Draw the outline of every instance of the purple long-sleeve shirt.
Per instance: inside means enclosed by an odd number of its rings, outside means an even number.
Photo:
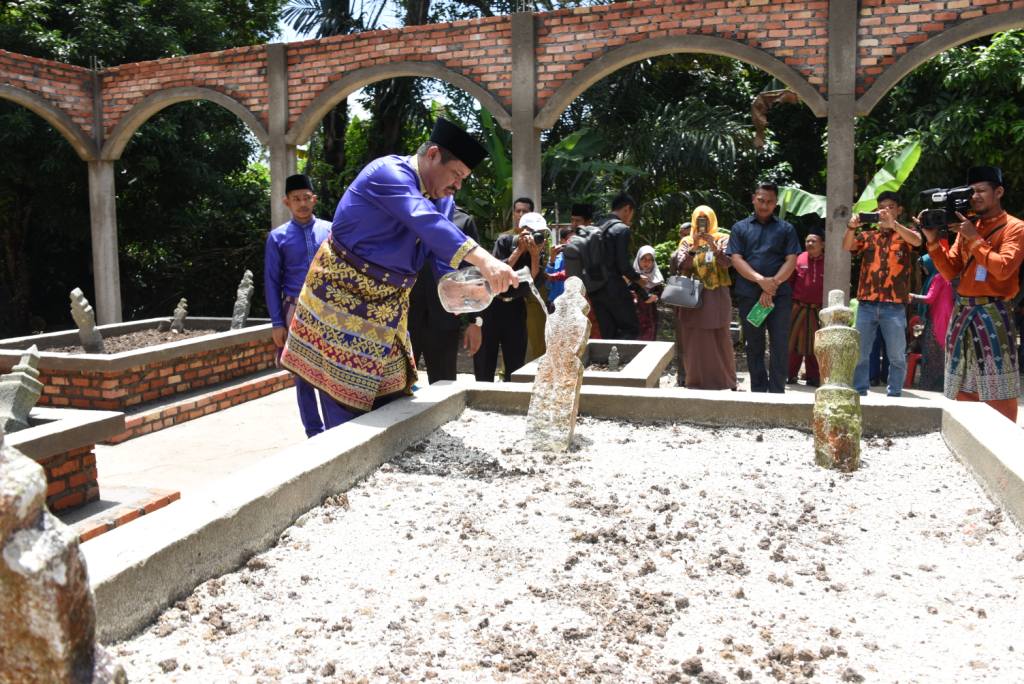
[[[292,220],[274,229],[269,233],[266,243],[264,273],[265,294],[268,310],[273,327],[285,327],[284,312],[282,303],[284,296],[298,297],[311,263],[322,242],[330,235],[331,224],[326,221],[314,218],[307,224],[301,225]]]
[[[332,234],[335,241],[360,257],[391,272],[414,276],[422,267],[428,255],[435,257],[435,271],[440,274],[454,270],[477,243],[459,230],[451,221],[454,204],[452,197],[433,199],[425,197],[416,166],[416,158],[391,155],[374,160],[366,166],[348,188],[339,203],[333,221]]]

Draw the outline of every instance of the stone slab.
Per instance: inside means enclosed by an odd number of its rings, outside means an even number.
[[[617,372],[584,369],[583,386],[598,385],[621,387],[657,387],[661,376],[664,370],[674,358],[675,350],[675,343],[656,341],[639,342],[632,340],[590,340],[584,358],[585,363],[597,362],[602,363],[606,361],[611,347],[616,346],[625,365]],[[532,383],[536,375],[538,362],[534,361],[513,372],[511,380],[515,383]]]
[[[119,412],[45,407],[33,407],[30,417],[33,427],[6,436],[6,443],[37,461],[77,448],[98,443],[124,431],[125,421],[124,414]]]

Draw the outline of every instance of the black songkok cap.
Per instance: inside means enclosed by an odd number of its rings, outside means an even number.
[[[285,195],[295,190],[308,190],[313,191],[313,187],[311,181],[307,175],[303,174],[290,175],[286,180],[285,189]]]
[[[991,166],[976,166],[969,169],[967,173],[967,184],[970,185],[980,182],[989,182],[997,186],[1004,186],[1003,175],[1002,171],[999,167]]]
[[[825,231],[822,227],[818,226],[812,226],[808,232],[808,236],[815,235],[823,241],[825,240]]]
[[[478,165],[488,154],[486,149],[475,139],[458,126],[452,123],[443,117],[439,117],[435,123],[429,140],[450,152],[471,169]]]
[[[571,211],[571,216],[579,216],[589,220],[593,218],[593,208],[591,204],[579,203],[577,204],[572,204]]]

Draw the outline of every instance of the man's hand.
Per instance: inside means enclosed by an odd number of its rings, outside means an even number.
[[[474,323],[470,323],[465,330],[463,338],[463,349],[468,351],[471,356],[476,354],[482,343],[482,328]]]
[[[960,212],[955,213],[961,222],[959,225],[958,230],[960,234],[965,240],[969,242],[980,236],[974,223],[971,219],[965,217]]]
[[[477,245],[466,255],[465,260],[477,267],[490,287],[493,294],[500,294],[505,292],[511,287],[518,284],[518,278],[512,268],[506,263],[496,258]]]
[[[776,293],[779,285],[774,278],[768,278],[761,276],[758,282],[763,291],[763,295],[767,294],[771,299]]]
[[[766,291],[761,294],[759,298],[759,302],[762,306],[767,307],[773,307],[773,295],[771,295]]]
[[[272,328],[272,339],[277,348],[283,348],[287,338],[288,331],[286,327],[278,327],[276,326]]]
[[[920,231],[923,236],[926,243],[931,244],[937,241],[938,237],[938,228],[924,228],[921,222],[920,217],[924,214],[925,210],[923,210],[916,216],[912,217],[912,221],[917,229]]]
[[[653,294],[651,294],[645,301],[646,304],[652,304],[658,301],[658,296]]]
[[[893,230],[895,229],[896,215],[891,209],[884,207],[880,207],[878,212],[879,216],[879,226],[884,229]],[[858,223],[859,221],[859,215],[858,217]]]
[[[861,227],[861,222],[859,217],[859,213],[853,212],[851,217],[847,224],[848,228],[856,230],[856,229]]]

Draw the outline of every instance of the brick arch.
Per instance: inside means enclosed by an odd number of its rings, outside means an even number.
[[[610,51],[592,61],[570,79],[560,86],[547,100],[535,119],[535,128],[544,129],[552,127],[571,102],[593,84],[624,66],[643,59],[675,53],[710,53],[738,59],[757,67],[774,76],[799,95],[802,101],[819,117],[827,115],[827,104],[821,93],[804,78],[797,70],[763,51],[735,41],[708,35],[680,35],[636,41]]]
[[[37,94],[14,86],[0,84],[0,99],[8,100],[23,106],[41,117],[65,138],[83,161],[95,160],[98,156],[95,144],[73,120],[64,112]]]
[[[251,111],[237,100],[223,93],[209,88],[192,86],[183,86],[160,90],[153,93],[136,103],[122,116],[105,141],[101,151],[101,158],[107,160],[119,159],[126,145],[140,126],[158,112],[167,107],[184,101],[205,100],[217,104],[232,112],[249,128],[262,144],[268,144],[269,136],[260,119]]]
[[[945,51],[977,38],[1007,30],[1024,27],[1024,9],[1011,9],[997,14],[990,14],[967,20],[929,38],[904,54],[882,72],[867,91],[856,102],[856,113],[860,116],[868,115],[887,93],[901,80],[915,69]]]
[[[433,78],[444,81],[470,94],[486,109],[503,128],[511,129],[512,116],[498,98],[478,83],[463,75],[436,62],[397,62],[390,64],[381,64],[352,71],[322,90],[295,121],[287,134],[287,143],[297,145],[307,142],[323,118],[336,104],[352,93],[367,85],[387,79],[403,77],[420,77]]]

